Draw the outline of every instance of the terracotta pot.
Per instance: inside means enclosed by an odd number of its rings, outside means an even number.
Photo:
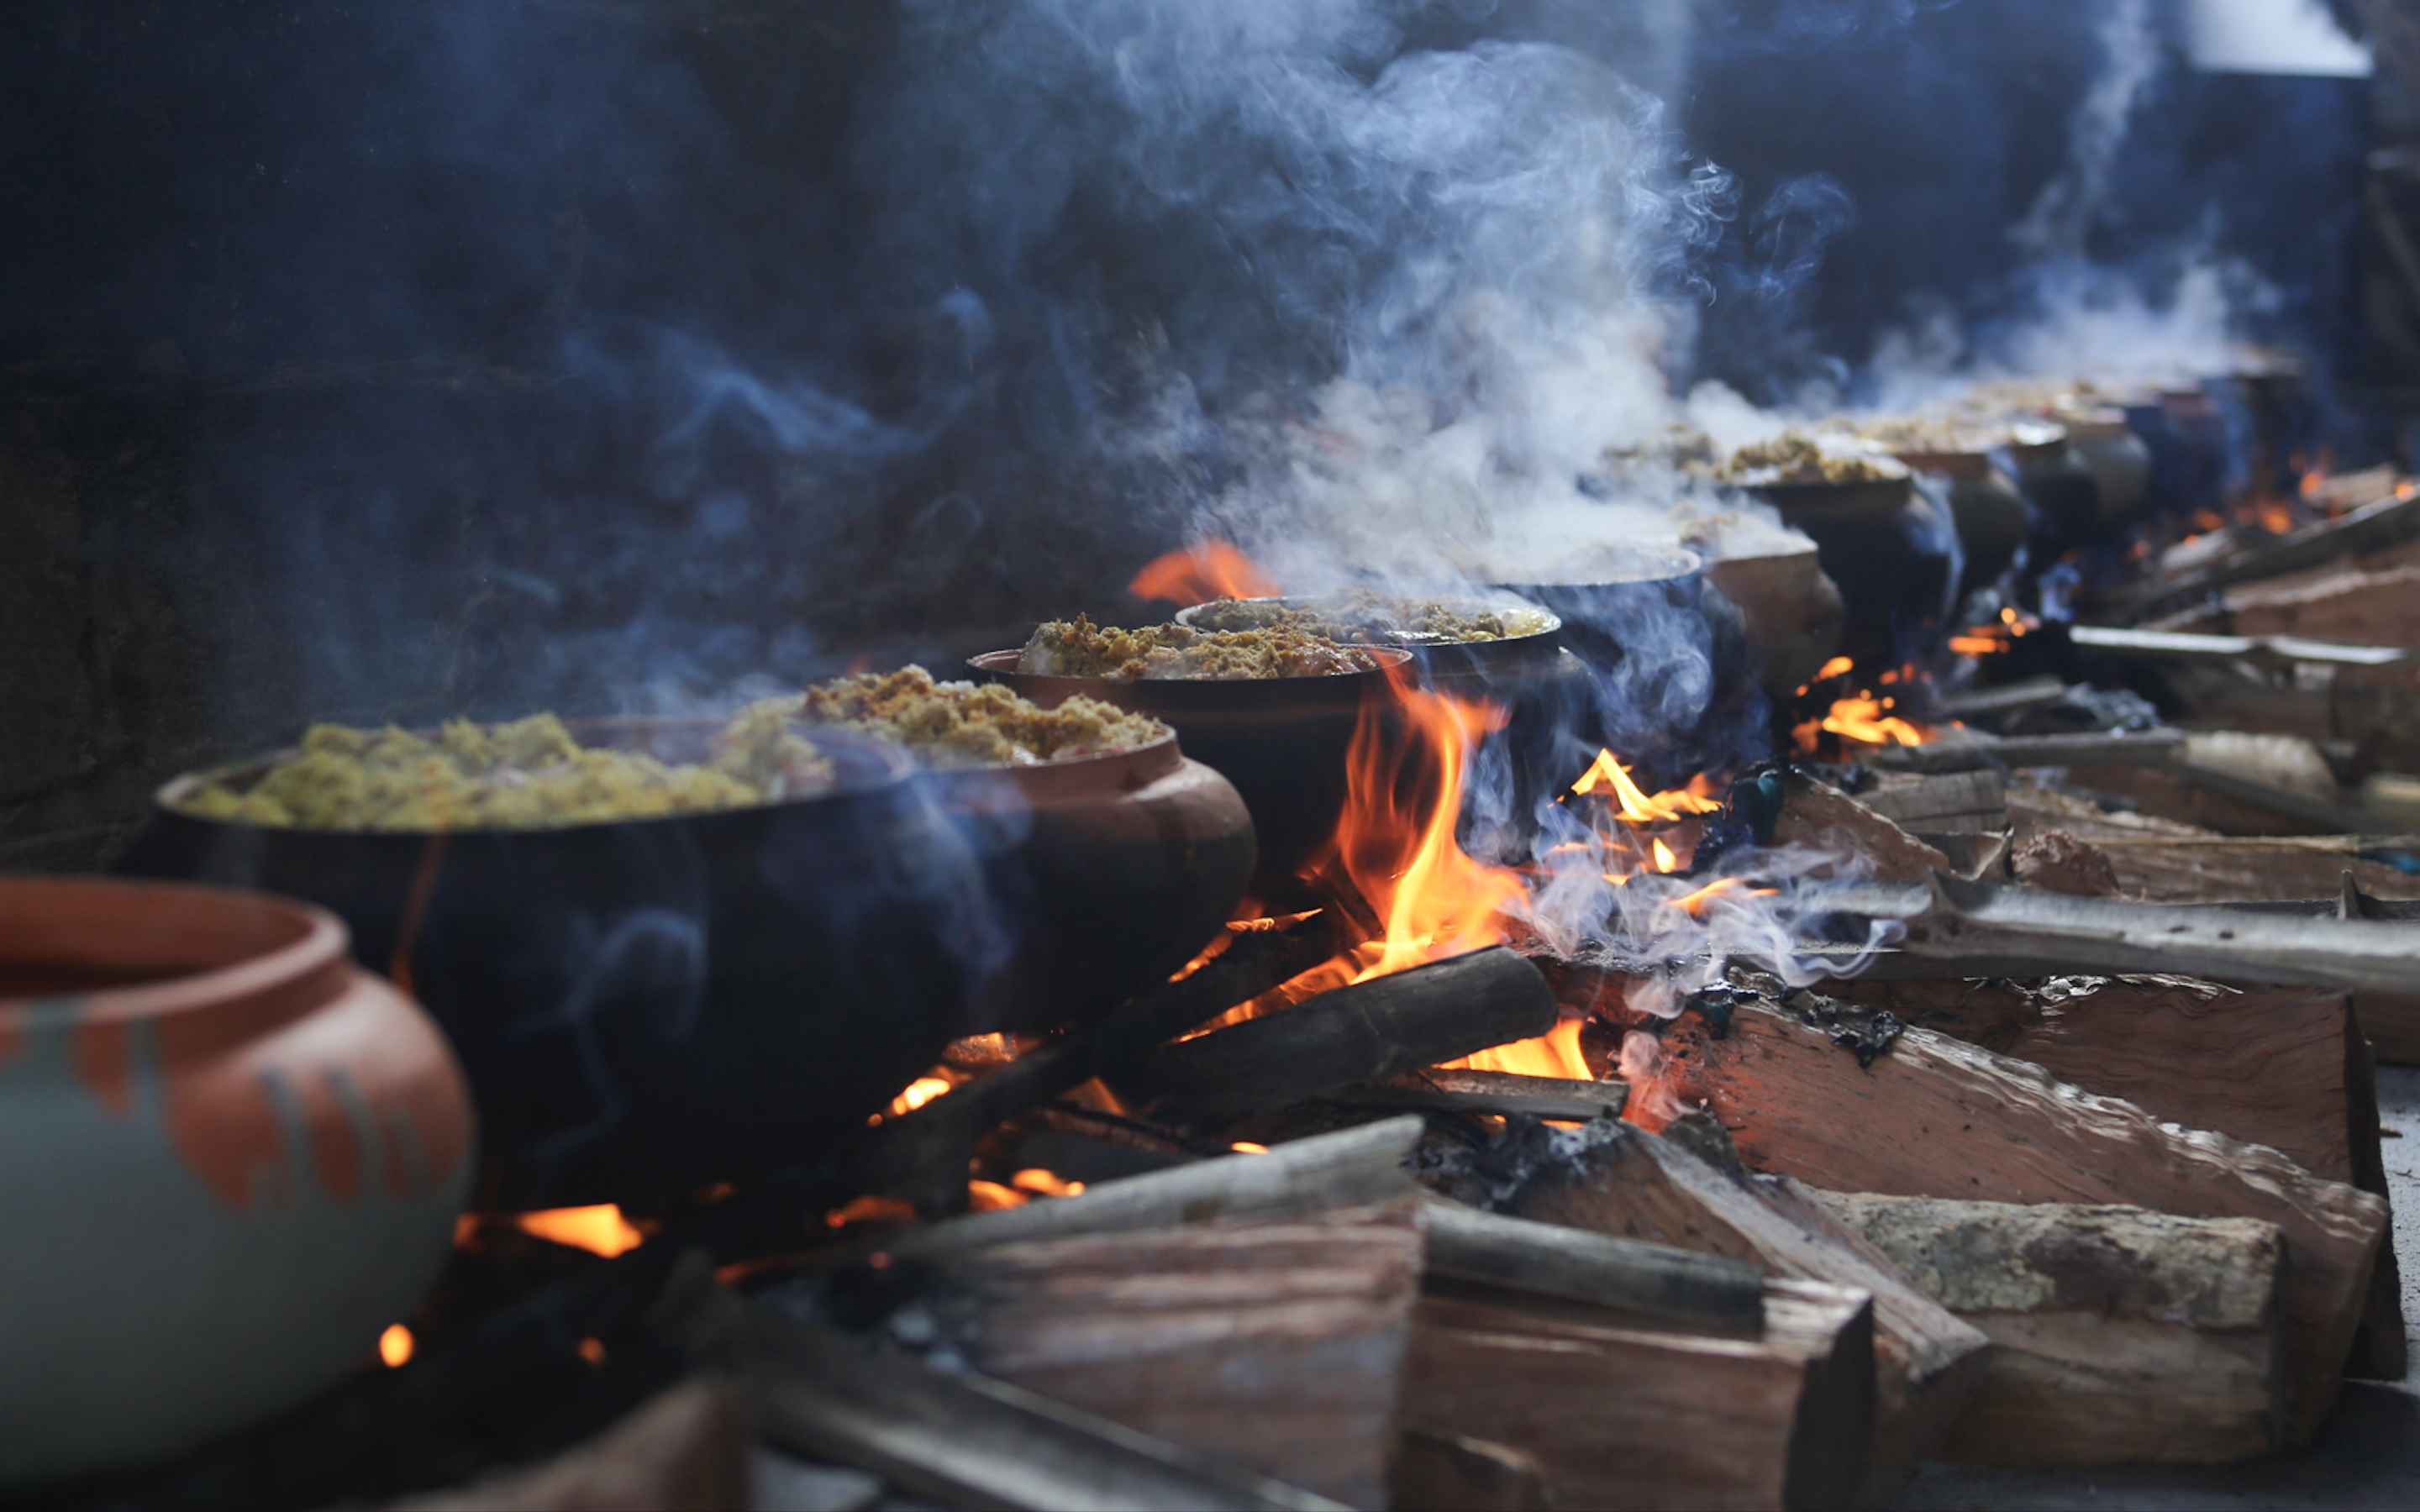
[[[1789,699],[1840,647],[1845,609],[1839,591],[1822,568],[1817,550],[1811,546],[1792,552],[1722,559],[1708,564],[1708,578],[1741,612],[1749,640],[1761,656],[1761,685],[1769,699]]]
[[[981,972],[1000,959],[1002,933],[976,856],[892,745],[827,731],[816,741],[839,770],[831,791],[760,807],[537,829],[361,833],[260,826],[197,818],[178,807],[190,784],[215,777],[238,781],[277,757],[169,783],[123,867],[130,872],[254,886],[322,903],[348,920],[362,960],[410,982],[463,1058],[483,1124],[483,1205],[522,1209],[638,1200],[793,1165],[862,1123],[970,1027]],[[695,760],[721,725],[713,720],[574,721],[582,741],[647,749],[668,760]]]
[[[1009,957],[990,978],[980,998],[975,1023],[984,1029],[1037,1029],[1090,1015],[1172,974],[1218,934],[1246,889],[1257,856],[1252,820],[1236,788],[1212,768],[1184,757],[1172,736],[1143,749],[1025,767],[935,772],[927,779],[943,809],[977,836],[990,892],[1005,915]]]
[[[1411,658],[1404,651],[1370,648],[1384,665],[1376,671],[1325,676],[1235,679],[1125,680],[1018,672],[1019,650],[1005,650],[970,657],[969,666],[979,678],[1002,682],[1033,702],[1051,708],[1077,692],[1157,718],[1174,728],[1184,750],[1231,781],[1249,811],[1258,844],[1251,887],[1264,897],[1293,897],[1296,875],[1332,839],[1349,791],[1348,753],[1366,711],[1382,711],[1397,702],[1397,683]]]
[[[117,1469],[170,1454],[292,1407],[373,1357],[381,1330],[409,1315],[444,1265],[473,1173],[473,1121],[463,1076],[433,1024],[393,986],[352,966],[344,925],[324,912],[273,898],[212,889],[88,880],[0,880],[0,1484]]]
[[[1952,452],[1900,452],[1893,454],[1912,470],[1942,479],[1944,495],[1958,533],[1963,563],[1957,592],[1960,597],[1994,581],[2009,568],[2028,534],[2029,510],[2016,482],[1999,467],[1988,450]]]
[[[1956,584],[1949,568],[1956,532],[1945,505],[1939,505],[1910,477],[1846,483],[1772,486],[1750,490],[1777,508],[1785,521],[1815,540],[1822,567],[1842,594],[1845,609],[1840,650],[1868,670],[1897,665],[1903,647],[1929,642],[1947,618]]]

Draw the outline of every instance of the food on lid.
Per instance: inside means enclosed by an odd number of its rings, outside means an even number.
[[[1749,486],[1852,483],[1894,480],[1908,476],[1904,467],[1892,458],[1871,452],[1853,438],[1823,439],[1794,430],[1735,450],[1717,474],[1721,481]]]
[[[1249,630],[1203,631],[1174,624],[1126,629],[1097,626],[1080,614],[1074,622],[1048,622],[1036,628],[1020,655],[1017,671],[1023,673],[1129,680],[1230,680],[1336,675],[1374,671],[1385,663],[1365,646],[1344,645],[1288,625]]]
[[[831,680],[809,689],[799,700],[781,701],[810,723],[857,730],[901,743],[930,765],[954,768],[1037,764],[1143,748],[1168,738],[1170,729],[1159,721],[1077,694],[1054,708],[1041,708],[1004,686],[936,681],[924,668],[912,665],[893,672],[862,674]]]
[[[213,781],[181,801],[180,809],[200,817],[269,825],[338,830],[420,831],[537,828],[734,809],[811,795],[831,783],[833,765],[810,742],[789,730],[785,715],[761,703],[738,714],[716,737],[708,762],[672,764],[642,752],[582,746],[557,717],[548,713],[500,725],[450,721],[433,737],[392,727],[380,731],[318,724],[306,732],[299,750],[243,786]]]
[[[1533,607],[1477,600],[1432,600],[1394,596],[1365,589],[1307,600],[1233,600],[1206,604],[1191,611],[1190,624],[1199,630],[1232,631],[1290,626],[1333,641],[1418,645],[1437,645],[1498,640],[1541,634],[1552,625],[1552,616]]]
[[[1979,415],[1938,415],[1912,414],[1869,419],[1857,426],[1860,437],[1891,453],[1952,455],[1982,453],[2008,443],[2011,436],[2007,423],[1994,424]]]

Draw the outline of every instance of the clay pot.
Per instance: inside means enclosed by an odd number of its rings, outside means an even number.
[[[1236,679],[1125,680],[1033,674],[1016,671],[1021,652],[1008,649],[969,658],[976,677],[1003,683],[1030,701],[1049,708],[1078,693],[1160,719],[1175,730],[1184,750],[1232,782],[1250,814],[1258,844],[1251,887],[1264,897],[1294,897],[1297,874],[1331,841],[1349,790],[1348,755],[1365,714],[1380,713],[1397,702],[1397,686],[1411,657],[1405,651],[1370,648],[1384,665],[1376,671],[1325,676]]]
[[[1032,766],[932,773],[927,779],[943,810],[969,830],[985,855],[987,887],[1002,914],[1010,956],[984,987],[973,1022],[983,1029],[1040,1029],[1096,1012],[1171,974],[1216,936],[1246,889],[1257,855],[1251,817],[1235,787],[1209,766],[1185,758],[1171,736],[1145,748]]]
[[[1946,505],[1939,505],[1909,477],[1845,483],[1767,486],[1750,491],[1776,507],[1784,520],[1817,543],[1819,562],[1842,596],[1845,608],[1840,650],[1863,668],[1890,667],[1900,661],[1900,645],[1926,640],[1947,620],[1956,584],[1949,568],[1957,536]]]
[[[2084,541],[2102,517],[2102,500],[2094,476],[2071,446],[2064,426],[2025,423],[2017,426],[2009,448],[2017,483],[2033,513],[2034,569],[2047,566],[2059,551]]]
[[[178,809],[181,793],[211,777],[239,781],[279,757],[169,783],[123,867],[135,872],[258,886],[321,903],[348,920],[360,959],[411,983],[463,1058],[483,1124],[482,1205],[522,1209],[640,1200],[795,1165],[881,1108],[971,1024],[981,976],[1002,958],[1007,933],[985,887],[981,860],[919,782],[907,754],[889,744],[826,731],[816,740],[839,772],[830,791],[762,807],[539,829],[360,833],[268,827],[200,818]],[[715,720],[575,720],[582,744],[628,746],[675,761],[699,759],[720,726]]]
[[[1803,549],[1770,555],[1728,558],[1709,563],[1707,577],[1740,611],[1749,641],[1761,656],[1761,685],[1769,699],[1786,700],[1839,649],[1845,610],[1839,591],[1822,568],[1817,549],[1810,545]]]
[[[2060,423],[2065,426],[2071,450],[2095,480],[2102,523],[2128,517],[2143,502],[2151,481],[2152,460],[2150,450],[2130,425],[2123,409],[2112,409],[2063,413]]]
[[[90,880],[0,879],[0,1210],[8,1220],[0,1263],[0,1483],[20,1484],[121,1468],[168,1455],[286,1410],[373,1359],[381,1331],[410,1314],[443,1266],[473,1174],[471,1105],[461,1073],[435,1026],[401,992],[352,965],[345,926],[326,913],[278,899],[214,889]]]
[[[2028,532],[2029,510],[2016,482],[1997,465],[1989,450],[1947,452],[1900,452],[1893,455],[1915,471],[1942,480],[1944,496],[1958,532],[1963,563],[1957,591],[1960,597],[1997,580],[2012,563]]]

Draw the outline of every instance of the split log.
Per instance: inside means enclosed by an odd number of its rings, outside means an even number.
[[[1594,1309],[1559,1308],[1433,1293],[1419,1302],[1404,1381],[1404,1412],[1408,1422],[1504,1443],[1536,1458],[1555,1504],[1597,1508],[1833,1507],[1845,1504],[1860,1482],[1873,1404],[1871,1302],[1860,1292],[1812,1282],[1770,1281],[1761,1332],[1725,1335],[1655,1328]]]
[[[1385,1504],[1390,1512],[1549,1512],[1544,1473],[1534,1457],[1507,1445],[1444,1431],[1412,1428],[1404,1432]]]
[[[2267,1454],[2282,1446],[2280,1295],[2286,1257],[2277,1227],[2257,1220],[2181,1218],[2127,1207],[2027,1206],[1928,1198],[1818,1193],[1816,1197],[1885,1253],[1929,1295],[1993,1337],[1985,1382],[1940,1443],[1936,1458],[1974,1464],[2032,1468],[2101,1466],[2133,1462],[2210,1463]]]
[[[2310,1175],[2273,1149],[2164,1123],[2131,1103],[2085,1092],[2024,1064],[1923,1029],[1905,1029],[1865,1064],[1835,1044],[1833,1035],[1763,1006],[1744,1005],[1732,1014],[1727,1038],[1713,1038],[1698,1020],[1678,1020],[1663,1044],[1688,1095],[1707,1100],[1751,1165],[1834,1190],[2033,1203],[2125,1204],[2184,1216],[2260,1218],[2283,1230],[2290,1257],[2286,1292],[2288,1443],[2308,1443],[2334,1399],[2389,1219],[2379,1197]]]
[[[1943,832],[1992,831],[2008,827],[2006,776],[1995,768],[1934,775],[1884,774],[1877,784],[1858,797],[1864,805],[1910,831]]]
[[[2420,588],[2420,566],[2405,565],[2372,571],[2350,564],[2327,572],[2226,592],[2216,605],[2162,624],[2164,628],[2264,636],[2288,636],[2343,642],[2411,644],[2412,630],[2410,609],[2414,588]]]
[[[1989,1340],[1920,1291],[1886,1259],[1778,1178],[1739,1183],[1672,1142],[1629,1125],[1590,1130],[1562,1161],[1540,1169],[1505,1199],[1505,1211],[1544,1222],[1696,1249],[1756,1264],[1770,1276],[1821,1281],[1865,1291],[1874,1299],[1876,1408],[1866,1477],[1856,1499],[1860,1505],[1886,1504],[1980,1383]]]
[[[1920,879],[1950,865],[1941,851],[1910,836],[1900,825],[1849,794],[1795,772],[1788,779],[1782,808],[1770,840],[1775,846],[1803,845],[1839,858],[1841,863],[1817,872],[1818,875],[1854,870],[1857,874],[1901,880]]]
[[[2036,1066],[2081,1090],[2126,1100],[2164,1120],[2276,1149],[2313,1174],[2336,1181],[2353,1180],[2352,1112],[2347,1083],[2348,997],[2340,993],[2307,987],[2231,987],[2175,977],[2066,977],[2042,980],[1900,980],[1842,981],[1832,990],[1838,998],[1893,1012],[1903,1021]]]
[[[1423,1207],[1427,1274],[1669,1319],[1750,1329],[1761,1323],[1763,1297],[1762,1272],[1747,1262],[1683,1248],[1485,1212],[1438,1199]]]
[[[2070,644],[2107,656],[2136,661],[2202,661],[2248,662],[2270,668],[2287,667],[2296,663],[2356,666],[2385,666],[2403,660],[2412,655],[2407,646],[2355,643],[2287,635],[2222,635],[2076,625],[2068,630]]]
[[[2355,1015],[2379,1061],[2396,1065],[2420,1065],[2420,994],[2356,993],[2351,999]]]
[[[930,1304],[939,1317],[971,1318],[964,1350],[974,1369],[1109,1420],[1357,1506],[1381,1506],[1396,1445],[1399,1382],[1422,1271],[1423,1231],[1408,1200],[1388,1208],[1040,1241],[968,1252],[950,1262]]]
[[[2079,798],[2035,786],[2011,790],[2010,811],[2021,841],[2053,829],[2065,830],[2107,854],[2125,894],[2167,903],[2300,900],[2334,895],[2343,872],[2351,869],[2364,891],[2388,898],[2420,897],[2420,880],[2348,854],[2346,843],[2329,836],[2249,841],[2220,837],[2213,830],[2145,814],[2107,812]]]
[[[1879,769],[1936,774],[1993,768],[2061,767],[2091,763],[2165,762],[2184,739],[2181,731],[2161,729],[2150,731],[1994,737],[1969,733],[1965,739],[1916,746],[1876,748],[1865,759]]]
[[[1554,994],[1533,964],[1509,949],[1498,947],[1323,993],[1295,1006],[1155,1051],[1110,1083],[1123,1098],[1200,1127],[1218,1127],[1348,1086],[1369,1082],[1549,1032],[1560,1017]]]
[[[1420,1119],[1405,1116],[1280,1145],[1264,1153],[1230,1155],[1093,1186],[1078,1196],[965,1216],[874,1242],[830,1257],[832,1264],[851,1262],[876,1249],[897,1258],[939,1259],[1011,1242],[1164,1228],[1228,1217],[1263,1216],[1385,1203],[1415,1190],[1402,1165],[1422,1132]]]
[[[2366,504],[2337,518],[2301,527],[2269,548],[2189,579],[2154,584],[2130,607],[2136,615],[2151,613],[2163,607],[2200,599],[2213,589],[2319,568],[2338,560],[2391,547],[2420,531],[2420,501],[2391,497]]]

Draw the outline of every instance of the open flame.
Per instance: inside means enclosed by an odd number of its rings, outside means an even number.
[[[1897,714],[1898,695],[1885,690],[1878,695],[1875,687],[1906,687],[1919,679],[1916,668],[1886,669],[1871,687],[1859,687],[1854,694],[1833,699],[1826,713],[1792,726],[1792,741],[1803,754],[1815,755],[1823,748],[1823,735],[1874,746],[1919,746],[1935,739],[1933,729]],[[1997,635],[2004,626],[1985,625],[1951,640],[1951,647],[1976,654],[1988,643],[1991,651],[2004,648]],[[1807,684],[1796,689],[1802,698],[1811,693],[1818,683],[1847,677],[1856,668],[1846,656],[1835,656]],[[2009,635],[2022,635],[2028,625],[2010,610],[2003,610],[2003,621]]]
[[[1608,790],[1625,820],[1635,825],[1670,821],[1717,811],[1722,804],[1713,796],[1711,780],[1702,774],[1693,778],[1687,788],[1649,795],[1637,786],[1625,765],[1608,749],[1601,749],[1590,768],[1569,791],[1580,796]]]
[[[1165,554],[1146,565],[1130,583],[1128,591],[1139,598],[1169,601],[1187,607],[1217,599],[1274,596],[1280,590],[1242,550],[1223,541],[1208,540]]]
[[[626,1218],[619,1207],[609,1204],[520,1213],[513,1220],[516,1226],[534,1236],[610,1257],[616,1257],[644,1243],[646,1236]]]

